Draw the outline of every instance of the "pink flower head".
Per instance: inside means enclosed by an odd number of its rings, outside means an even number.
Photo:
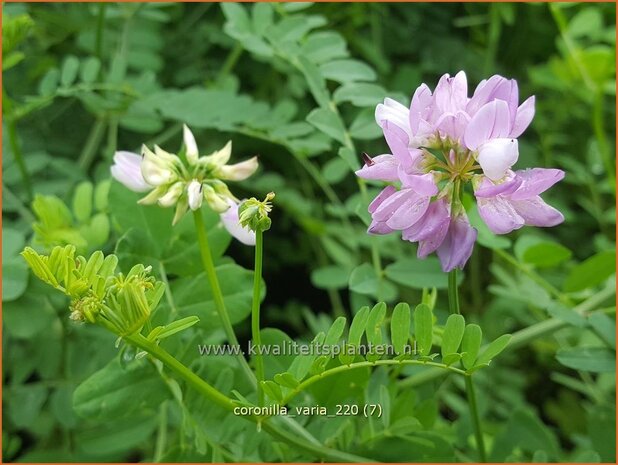
[[[562,214],[544,202],[538,195],[563,178],[563,171],[538,168],[514,172],[510,169],[519,159],[518,138],[533,120],[535,109],[534,95],[519,105],[519,89],[516,81],[495,75],[480,83],[469,98],[466,74],[461,70],[454,76],[443,74],[433,92],[424,84],[416,88],[409,107],[388,98],[377,105],[375,115],[390,149],[390,153],[365,158],[365,165],[356,173],[361,178],[389,183],[369,206],[372,219],[368,232],[372,234],[386,234],[402,230],[402,239],[418,243],[418,257],[423,258],[436,251],[445,271],[463,267],[471,255],[477,232],[470,224],[461,202],[461,192],[472,181],[480,215],[492,231],[498,234],[507,233],[524,225],[553,226],[563,221]]]

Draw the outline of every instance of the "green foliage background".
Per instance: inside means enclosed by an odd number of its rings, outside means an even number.
[[[379,301],[419,303],[424,289],[438,288],[435,312],[440,325],[447,319],[446,280],[436,260],[417,261],[414,246],[393,236],[375,238],[378,262],[366,229],[366,205],[379,186],[360,187],[351,170],[359,168],[358,152],[382,153],[387,149],[372,115],[376,104],[388,95],[406,103],[421,81],[433,86],[441,74],[465,70],[471,85],[495,73],[518,79],[522,96],[537,95],[536,118],[520,140],[520,166],[559,167],[567,177],[545,197],[567,217],[564,225],[548,230],[525,228],[504,238],[491,235],[472,208],[468,213],[479,230],[479,243],[461,281],[462,309],[467,321],[480,324],[488,341],[508,331],[515,334],[511,349],[489,369],[478,373],[478,390],[491,461],[615,461],[615,452],[615,198],[615,4],[215,4],[10,4],[3,5],[3,461],[278,461],[308,459],[254,431],[256,427],[225,415],[188,390],[179,396],[173,380],[161,376],[151,365],[115,348],[113,337],[96,327],[78,326],[68,320],[67,302],[35,280],[18,254],[27,243],[42,251],[59,244],[74,243],[82,254],[100,249],[118,254],[123,271],[138,262],[149,265],[170,290],[155,318],[199,315],[200,325],[164,346],[219,388],[247,393],[232,357],[199,358],[197,343],[218,343],[224,339],[204,277],[190,219],[171,228],[171,210],[136,206],[137,195],[110,181],[109,169],[114,150],[137,150],[142,143],[157,143],[174,152],[180,145],[182,122],[193,128],[202,152],[210,152],[233,138],[235,161],[259,153],[261,168],[257,175],[233,187],[238,196],[262,197],[271,190],[277,193],[272,229],[266,234],[265,265],[264,340],[311,340],[337,318]],[[422,368],[408,367],[400,371],[358,370],[316,384],[300,404],[383,403],[390,413],[381,422],[362,418],[306,419],[306,428],[331,447],[361,452],[370,459],[389,461],[476,461],[462,379]],[[214,214],[204,213],[227,305],[242,341],[248,339],[253,250],[232,242]],[[291,359],[266,360],[268,378],[287,369]]]

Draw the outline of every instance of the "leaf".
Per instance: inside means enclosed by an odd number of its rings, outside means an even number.
[[[321,108],[332,113],[330,109],[330,95],[327,89],[325,80],[320,73],[316,65],[308,60],[304,56],[299,56],[299,67],[304,76],[308,86],[315,100]],[[339,125],[343,125],[338,117]],[[327,134],[329,132],[323,131]]]
[[[356,106],[361,107],[375,106],[376,104],[384,99],[386,95],[386,91],[379,85],[366,83],[347,83],[337,89],[333,94],[333,98],[336,103],[349,102]]]
[[[189,328],[199,322],[199,318],[196,316],[190,316],[173,322],[162,327],[156,334],[156,339],[160,340],[171,336],[177,333]],[[151,339],[150,334],[147,338]]]
[[[311,281],[314,286],[321,289],[344,289],[348,283],[349,271],[345,268],[340,266],[332,265],[319,268],[312,271],[311,276]]]
[[[378,291],[378,280],[373,267],[369,263],[364,263],[355,268],[350,275],[349,284],[350,290],[361,294],[372,295],[376,295]]]
[[[381,326],[386,314],[386,305],[384,302],[380,302],[373,307],[370,312],[367,319],[366,329],[365,329],[367,340],[371,344],[375,346],[382,343],[382,337]]]
[[[557,360],[563,365],[576,370],[599,373],[604,372],[615,372],[615,354],[607,349],[603,348],[589,347],[576,347],[578,348],[560,349],[556,355]]]
[[[296,379],[301,380],[306,376],[310,369],[313,363],[317,356],[316,354],[310,354],[306,355],[302,354],[295,357],[291,364],[288,371],[293,375]],[[322,332],[321,332],[316,335],[312,342],[312,345],[317,346],[322,344],[326,335]]]
[[[325,63],[320,66],[320,72],[324,78],[343,83],[358,81],[374,81],[376,78],[376,73],[372,68],[363,62],[351,59],[346,59],[342,60],[335,60]]]
[[[282,386],[294,389],[299,386],[299,382],[290,372],[286,372],[274,375],[274,381]]]
[[[531,264],[540,268],[554,267],[565,261],[570,259],[572,255],[571,251],[565,247],[555,242],[544,241],[527,248],[523,253],[523,261]]]
[[[82,81],[86,83],[90,83],[94,82],[97,78],[101,65],[100,60],[96,57],[89,57],[82,61],[80,71],[80,77]]]
[[[590,325],[601,339],[609,345],[612,349],[616,349],[616,323],[614,319],[602,313],[595,313],[589,316],[588,321]]]
[[[272,25],[273,21],[273,17],[274,13],[273,8],[270,4],[266,3],[256,3],[252,9],[252,18],[253,28],[255,32],[261,35]]]
[[[125,367],[121,366],[120,361],[116,358],[106,366],[89,377],[75,389],[73,400],[73,405],[77,414],[85,418],[96,420],[111,420],[121,417],[127,417],[144,409],[156,409],[163,400],[169,397],[168,391],[153,366],[145,361],[137,361],[130,363]]]
[[[476,365],[480,365],[487,364],[494,358],[498,355],[506,348],[512,337],[510,334],[506,334],[499,337],[490,343],[481,353],[476,361]]]
[[[382,128],[376,123],[373,109],[362,109],[358,114],[350,126],[350,134],[352,138],[360,140],[373,140],[382,136]]]
[[[596,286],[602,283],[613,274],[615,274],[616,253],[614,249],[598,253],[572,268],[564,284],[564,290],[567,292],[575,292]]]
[[[272,381],[268,380],[269,381],[262,381],[261,384],[264,392],[269,397],[276,402],[281,402],[283,398],[281,387],[276,383]]]
[[[462,361],[465,368],[468,369],[472,368],[475,364],[476,359],[479,352],[482,341],[482,329],[477,324],[468,324],[465,329],[462,341],[462,346],[461,350],[462,354]]]
[[[395,306],[391,319],[391,332],[392,342],[395,352],[399,355],[404,353],[405,346],[409,340],[410,333],[411,313],[409,305],[406,303],[400,303]]]
[[[347,57],[348,53],[346,43],[342,36],[339,33],[331,31],[320,31],[309,34],[301,49],[301,54],[310,61],[318,64],[326,62],[334,59]]]
[[[448,317],[443,334],[441,352],[443,357],[456,353],[457,353],[465,330],[465,321],[463,315],[453,314]]]
[[[324,346],[331,346],[336,345],[339,341],[344,331],[346,323],[346,317],[338,317],[331,326],[326,334],[324,342]]]
[[[170,286],[179,314],[183,316],[200,316],[199,326],[209,330],[220,328],[221,324],[216,308],[214,298],[205,273],[201,273],[195,276],[177,279],[170,283]],[[216,267],[216,271],[227,310],[232,324],[242,321],[250,315],[251,310],[252,294],[253,272],[245,269],[235,264],[224,264]],[[265,295],[265,289],[263,285],[261,294]]]
[[[356,346],[360,344],[362,336],[365,331],[370,312],[369,306],[364,306],[357,312],[352,321],[349,332],[348,339],[347,343]]]
[[[317,108],[310,112],[307,117],[307,121],[325,134],[343,144],[346,142],[345,129],[340,119],[332,110],[324,108]]]
[[[3,258],[2,269],[2,301],[6,302],[15,300],[22,296],[26,290],[28,283],[29,274],[28,267],[22,259],[18,257],[10,259]]]
[[[416,289],[430,288],[434,287],[439,289],[448,287],[448,280],[447,275],[442,271],[438,258],[430,257],[424,260],[405,258],[396,261],[385,268],[385,275],[393,281],[404,286]]]
[[[88,181],[84,181],[76,187],[73,197],[73,212],[76,219],[82,223],[86,223],[90,218],[92,214],[93,200],[93,193],[94,189],[92,183]]]
[[[322,174],[327,182],[331,184],[336,184],[344,180],[348,175],[350,171],[347,161],[341,158],[332,158],[324,164],[322,171]]]
[[[587,324],[586,318],[585,318],[574,310],[565,306],[562,304],[555,302],[547,308],[547,312],[553,317],[561,320],[571,325],[578,327],[585,327]]]
[[[416,340],[419,352],[423,355],[428,355],[431,351],[433,332],[433,315],[431,309],[425,304],[420,304],[415,308],[414,315],[414,327]]]
[[[60,78],[60,82],[63,87],[67,87],[71,85],[75,80],[77,76],[80,65],[79,60],[75,56],[69,55],[65,58],[61,70]]]

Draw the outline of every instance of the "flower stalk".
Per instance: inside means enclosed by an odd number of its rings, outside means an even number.
[[[212,291],[216,309],[220,318],[222,325],[229,343],[238,346],[239,344],[230,320],[225,304],[211,254],[202,215],[200,210],[193,211],[193,213],[202,262]],[[247,378],[253,386],[256,384],[255,378],[245,358],[241,354],[237,354],[237,358]]]
[[[486,455],[480,420],[476,400],[473,382],[471,374],[464,374],[466,390],[467,400],[474,430],[479,458],[479,462],[483,463],[486,462]],[[457,280],[457,269],[454,269],[448,273],[448,286],[449,312],[452,314],[460,314],[458,289]]]
[[[260,316],[260,293],[262,273],[263,251],[263,233],[261,229],[256,230],[255,259],[252,310],[252,338],[257,348],[255,358],[256,366],[257,386],[258,406],[264,406],[264,392],[261,384],[264,380],[264,363],[261,351]]]

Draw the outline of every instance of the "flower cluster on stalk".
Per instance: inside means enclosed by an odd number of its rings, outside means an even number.
[[[386,234],[401,230],[402,239],[418,243],[418,258],[424,258],[436,251],[445,272],[463,267],[471,255],[477,235],[476,229],[471,226],[461,200],[464,187],[471,183],[480,216],[493,233],[504,234],[527,225],[545,227],[554,226],[565,220],[560,212],[543,201],[539,195],[564,177],[562,170],[537,168],[512,171],[519,155],[517,138],[524,132],[534,117],[535,107],[534,95],[520,104],[517,81],[495,75],[481,82],[469,98],[466,74],[461,71],[453,77],[444,74],[433,92],[424,84],[417,88],[408,107],[388,98],[376,107],[376,121],[381,126],[391,153],[370,157],[364,154],[365,164],[356,174],[361,178],[389,182],[368,207],[373,219],[367,232],[374,234]]]
[[[152,150],[143,145],[141,155],[124,151],[115,152],[111,175],[128,188],[136,192],[149,192],[138,203],[148,205],[157,204],[163,207],[175,207],[174,224],[178,222],[188,210],[197,211],[205,203],[214,211],[220,214],[221,221],[228,231],[237,239],[247,245],[255,245],[255,236],[253,232],[241,226],[238,219],[238,209],[240,202],[228,189],[226,181],[241,181],[252,175],[258,168],[257,156],[236,164],[229,164],[232,146],[230,141],[223,148],[205,156],[200,156],[194,135],[186,125],[183,128],[184,149],[179,155],[170,153],[157,146]]]

